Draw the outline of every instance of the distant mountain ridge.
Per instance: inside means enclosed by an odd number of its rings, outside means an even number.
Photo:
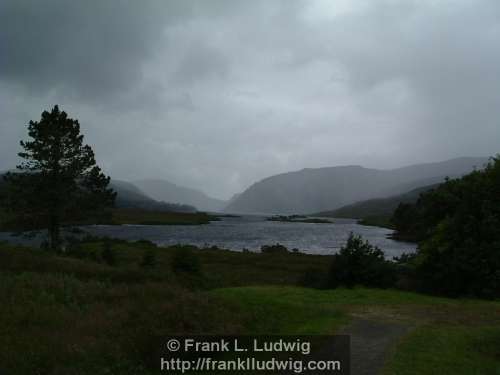
[[[457,177],[470,172],[475,168],[481,168],[488,162],[488,158],[463,157],[435,163],[418,164],[395,169],[385,170],[365,168],[360,166],[342,166],[300,170],[277,175],[266,178],[252,185],[228,204],[225,211],[236,213],[281,213],[285,214],[300,213],[307,213],[334,210],[343,206],[367,199],[386,197],[405,193],[416,188],[441,182],[446,177]]]
[[[346,218],[362,219],[368,217],[391,217],[393,213],[400,203],[415,203],[421,194],[434,188],[440,184],[434,184],[414,189],[403,194],[382,198],[377,198],[361,201],[341,207],[335,210],[329,211],[325,211],[311,214],[311,216]]]
[[[158,201],[148,196],[136,186],[130,182],[111,179],[110,186],[117,194],[115,205],[120,208],[139,208],[149,210],[177,212],[195,212],[197,208],[190,205],[178,204],[175,202],[170,202]]]
[[[110,186],[117,194],[115,205],[120,208],[139,208],[149,210],[167,211],[176,212],[195,212],[199,209],[206,210],[206,208],[200,208],[191,202],[199,203],[194,200],[182,199],[177,200],[174,196],[171,200],[166,196],[163,198],[156,198],[151,196],[132,183],[127,181],[111,179]],[[216,202],[212,206],[217,206],[220,211],[223,205],[226,202],[215,200]],[[0,172],[0,187],[1,189],[4,183],[3,175],[9,171]],[[176,186],[179,190],[192,191],[200,194],[204,194],[191,189]],[[209,202],[211,198],[205,196]],[[169,183],[165,181],[161,181],[167,184]],[[11,170],[12,172],[16,172],[16,170]]]
[[[158,200],[195,206],[198,210],[207,211],[222,211],[227,203],[226,201],[221,200],[210,197],[201,191],[177,185],[168,181],[159,179],[145,179],[132,182],[142,191],[154,199]]]

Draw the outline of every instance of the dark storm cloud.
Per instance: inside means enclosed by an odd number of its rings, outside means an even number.
[[[61,89],[90,97],[101,96],[133,86],[141,77],[141,65],[154,51],[155,41],[160,39],[165,23],[187,12],[179,6],[163,6],[161,1],[115,1],[109,0],[97,1],[66,1],[62,0],[36,1],[18,0],[14,1],[1,1],[0,6],[0,56],[0,78],[6,81],[17,83],[31,90],[44,92],[53,89]]]
[[[229,67],[228,60],[224,57],[223,52],[199,43],[191,45],[179,65],[178,69],[174,73],[172,81],[177,84],[184,84],[182,83],[192,84],[204,80],[214,78],[223,78],[227,74]]]
[[[300,168],[345,164],[386,167],[471,155],[486,156],[499,151],[500,127],[500,4],[496,1],[389,1],[312,0],[308,1],[227,1],[223,0],[171,1],[48,1],[42,2],[5,0],[0,3],[0,135],[2,142],[0,169],[12,166],[19,139],[25,136],[25,123],[56,102],[80,120],[88,140],[94,147],[102,165],[116,178],[160,177],[202,189],[223,198],[268,175]]]

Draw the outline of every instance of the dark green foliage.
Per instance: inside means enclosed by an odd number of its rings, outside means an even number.
[[[198,255],[188,246],[183,246],[174,250],[174,253],[172,259],[172,269],[176,272],[183,272],[188,273],[197,274],[201,273],[201,264]]]
[[[104,175],[96,164],[94,154],[90,146],[84,145],[78,121],[68,117],[66,113],[55,106],[51,112],[43,111],[40,122],[30,121],[28,128],[29,140],[20,142],[23,149],[18,155],[24,160],[17,168],[19,172],[7,173],[5,178],[7,183],[6,194],[3,204],[11,219],[11,225],[24,229],[48,229],[50,247],[54,250],[60,250],[60,228],[62,224],[93,216],[102,216],[106,214],[105,208],[114,205],[115,193],[108,186],[110,178]]]
[[[261,252],[264,253],[268,254],[273,253],[280,253],[285,254],[283,253],[288,253],[288,249],[284,246],[278,243],[274,244],[276,245],[265,245],[261,247]]]
[[[154,249],[148,249],[144,251],[140,264],[143,267],[155,267],[157,263],[156,253]]]
[[[66,248],[66,253],[68,256],[75,257],[81,259],[82,259],[86,258],[88,254],[87,254],[82,246],[79,242],[74,241],[74,242],[69,243],[67,247]]]
[[[375,287],[389,287],[394,285],[396,278],[396,269],[393,263],[385,260],[383,252],[377,247],[372,245],[367,241],[363,240],[361,236],[351,233],[345,246],[340,249],[339,253],[335,255],[330,269],[327,283],[329,287],[347,286],[352,287],[356,285],[361,285]]]
[[[328,219],[318,218],[309,218],[308,216],[300,215],[292,215],[288,216],[282,215],[274,215],[276,216],[269,217],[268,216],[267,221],[283,222],[300,223],[314,223],[319,224],[326,223],[330,224],[334,222]]]
[[[394,226],[394,228],[397,232],[399,237],[403,237],[409,240],[416,241],[418,236],[415,218],[417,214],[416,208],[414,204],[406,203],[400,203],[396,209],[391,219],[391,222]]]
[[[140,240],[135,241],[136,244],[141,246],[142,247],[151,247],[155,248],[157,246],[152,241],[144,239],[140,239]]]
[[[357,222],[358,224],[368,226],[372,226],[383,227],[391,229],[393,229],[393,227],[390,221],[391,215],[386,215],[388,216],[368,216],[364,217]]]
[[[101,257],[104,262],[108,265],[110,266],[114,266],[117,264],[116,255],[111,243],[109,241],[105,241],[102,245]]]
[[[99,262],[100,260],[96,251],[94,250],[92,250],[88,252],[88,255],[89,259],[95,262]]]
[[[328,285],[326,285],[326,279],[324,270],[316,268],[308,268],[299,280],[299,285],[310,288],[316,288],[318,289],[323,288]]]
[[[43,240],[40,244],[40,249],[43,251],[48,251],[50,249],[49,242],[47,240]]]
[[[493,158],[484,171],[475,171],[459,179],[448,179],[435,189],[422,195],[415,205],[400,206],[393,218],[397,229],[416,238],[419,243],[419,254],[416,263],[416,274],[425,290],[453,296],[470,295],[485,297],[500,297],[500,158]]]

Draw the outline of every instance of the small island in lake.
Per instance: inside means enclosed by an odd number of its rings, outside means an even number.
[[[268,221],[291,222],[303,223],[326,224],[333,224],[333,221],[328,219],[320,218],[316,218],[310,217],[303,215],[275,215],[267,218]]]

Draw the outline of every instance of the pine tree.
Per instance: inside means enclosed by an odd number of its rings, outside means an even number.
[[[78,121],[70,118],[55,105],[51,112],[43,111],[40,122],[30,121],[28,127],[29,141],[20,141],[23,151],[18,154],[23,160],[15,172],[7,173],[6,178],[8,185],[6,205],[9,212],[23,228],[47,228],[48,232],[50,248],[56,251],[60,246],[60,228],[62,224],[102,213],[106,207],[113,206],[116,195],[108,186],[110,178],[104,175],[96,164],[94,154],[90,146],[83,144],[83,136],[80,132],[80,126]]]

